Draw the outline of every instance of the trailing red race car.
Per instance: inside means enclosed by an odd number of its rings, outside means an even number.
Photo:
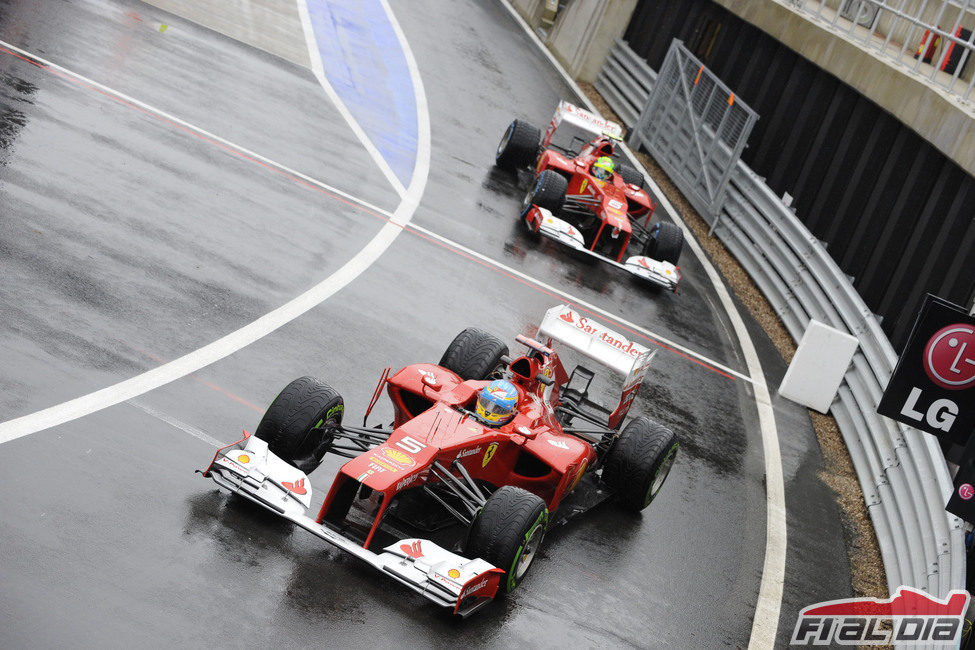
[[[421,363],[383,372],[360,428],[343,424],[344,404],[340,394],[320,380],[308,376],[293,381],[271,403],[254,434],[219,450],[203,475],[227,489],[277,513],[328,542],[352,554],[433,601],[465,617],[521,582],[532,564],[547,529],[614,496],[627,510],[640,511],[656,497],[675,459],[678,443],[671,431],[640,416],[619,430],[647,371],[652,354],[648,349],[562,305],[548,310],[539,329],[540,341],[520,335],[516,338],[527,354],[511,360],[504,342],[476,328],[465,329],[451,342],[438,365]],[[569,375],[552,343],[556,340],[623,376],[620,402],[611,410],[592,401],[588,393],[595,373],[579,365]],[[307,516],[313,493],[309,476],[328,452],[350,458],[340,469],[315,518]],[[367,427],[367,420],[385,385],[394,409],[394,421],[389,428]]]
[[[561,101],[543,138],[538,128],[521,120],[512,121],[500,141],[496,154],[496,164],[506,170],[534,169],[536,175],[523,202],[521,216],[530,232],[543,235],[574,249],[596,257],[654,284],[676,291],[680,280],[679,259],[683,245],[683,231],[673,223],[659,221],[650,227],[650,219],[656,206],[644,188],[644,178],[640,172],[616,160],[616,146],[622,130],[619,125],[566,102]],[[632,244],[635,254],[625,257]]]

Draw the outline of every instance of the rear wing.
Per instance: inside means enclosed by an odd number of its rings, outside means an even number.
[[[589,111],[562,100],[556,110],[541,143],[544,148],[553,145],[566,149],[572,148],[572,138],[578,138],[584,143],[590,140],[594,136],[605,135],[616,140],[622,140],[622,127],[613,121],[607,120]],[[558,131],[560,135],[553,143],[553,136]]]
[[[624,380],[620,402],[609,418],[609,428],[616,428],[626,415],[649,368],[650,362],[657,350],[651,350],[583,315],[566,305],[559,305],[547,311],[539,327],[539,337],[549,337],[623,376]]]

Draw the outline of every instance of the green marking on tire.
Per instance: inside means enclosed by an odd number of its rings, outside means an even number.
[[[325,415],[325,419],[329,419],[334,413],[339,412],[344,412],[344,405],[338,404],[329,409]]]
[[[547,522],[548,512],[546,507],[540,514],[530,529],[526,533],[515,555],[511,566],[508,571],[508,577],[506,590],[510,592],[517,584],[516,569],[526,542],[529,540],[534,532],[543,521]]]

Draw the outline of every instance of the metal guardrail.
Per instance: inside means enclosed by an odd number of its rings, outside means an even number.
[[[908,584],[943,598],[953,589],[964,589],[966,560],[962,520],[945,512],[944,506],[954,487],[939,445],[932,435],[902,426],[877,414],[876,408],[898,358],[877,319],[827,251],[765,183],[740,160],[731,175],[724,202],[712,222],[713,231],[754,280],[797,342],[812,319],[856,336],[860,345],[831,409],[848,448],[877,536],[890,590]],[[629,74],[642,80],[627,87],[652,84],[642,68],[628,68]],[[623,105],[611,95],[603,95],[614,111]],[[605,68],[599,78],[618,76],[620,70]],[[707,207],[685,194],[699,212],[707,214]],[[624,108],[629,108],[644,95],[630,95]],[[628,120],[622,111],[621,118],[631,127],[637,119]],[[622,54],[616,54],[615,61],[626,60]],[[618,41],[616,49],[627,45]]]
[[[831,410],[849,449],[878,538],[890,588],[909,584],[940,596],[965,587],[965,550],[961,520],[945,512],[944,507],[953,487],[946,463],[934,436],[898,424],[877,414],[876,408],[898,358],[879,324],[851,283],[826,250],[764,182],[741,161],[732,175],[722,217],[714,232],[756,282],[795,340],[799,340],[812,318],[857,337],[861,344]]]
[[[594,85],[597,90],[613,107],[616,112],[627,125],[634,124],[648,101],[651,89],[656,79],[656,74],[642,58],[630,49],[624,41],[616,39]]]

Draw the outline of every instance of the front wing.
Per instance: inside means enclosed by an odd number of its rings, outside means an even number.
[[[680,269],[671,263],[641,255],[631,256],[624,263],[620,263],[608,257],[590,250],[586,246],[582,234],[568,222],[552,215],[549,210],[533,205],[525,216],[526,224],[531,230],[556,241],[579,252],[589,255],[639,277],[651,283],[675,292],[680,282]]]
[[[492,600],[498,589],[503,571],[481,559],[470,560],[442,548],[429,540],[412,538],[398,541],[376,554],[305,515],[311,500],[311,486],[306,475],[283,461],[270,451],[266,442],[245,432],[244,439],[217,451],[212,463],[202,474],[224,488],[276,513],[342,550],[357,557],[439,605],[452,608],[455,613],[466,617]]]

